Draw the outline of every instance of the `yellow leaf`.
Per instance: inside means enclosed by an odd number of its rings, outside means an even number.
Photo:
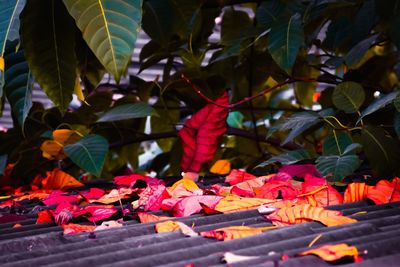
[[[353,257],[355,261],[358,257],[358,251],[356,247],[354,246],[348,246],[347,244],[343,243],[342,244],[332,245],[325,245],[318,248],[308,250],[298,254],[299,256],[303,256],[312,254],[317,256],[326,261],[334,261],[340,259],[344,257]]]
[[[74,92],[80,101],[81,101],[90,106],[85,100],[85,96],[84,96],[82,88],[80,82],[79,78],[77,77],[75,84],[74,91]]]
[[[200,189],[196,183],[192,180],[184,178],[182,178],[182,179],[176,182],[169,188],[171,190],[169,191],[174,191],[177,187],[177,186],[182,184],[185,189],[191,192],[195,191]]]
[[[61,160],[66,158],[66,156],[63,149],[64,145],[71,144],[72,144],[78,141],[82,136],[77,132],[73,130],[63,129],[59,129],[61,130],[57,130],[53,131],[53,140],[47,140],[42,143],[41,148],[42,152],[43,152],[42,156],[46,158],[51,160],[55,159],[57,160]]]
[[[220,202],[216,205],[215,210],[223,213],[227,213],[231,212],[244,210],[253,209],[257,208],[263,204],[268,204],[276,202],[276,200],[267,199],[255,198],[250,198],[240,197],[236,195],[228,195],[228,196],[219,201]]]
[[[230,240],[251,236],[262,233],[263,231],[276,228],[275,226],[271,226],[258,228],[254,228],[246,226],[231,226],[229,227],[219,228],[219,229],[202,232],[199,234],[203,237],[205,237],[214,238],[220,240],[225,240],[223,241]]]
[[[161,222],[156,224],[155,227],[157,233],[162,233],[178,231],[180,230],[184,235],[189,236],[197,236],[199,235],[195,232],[194,232],[192,228],[181,222],[177,221],[170,221]]]
[[[4,71],[5,69],[5,62],[3,57],[0,57],[0,71]]]
[[[229,161],[228,160],[220,159],[222,160],[217,160],[214,164],[210,169],[210,172],[213,173],[223,175],[228,174],[231,170],[231,165]]]

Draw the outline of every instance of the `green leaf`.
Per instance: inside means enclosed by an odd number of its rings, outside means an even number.
[[[304,41],[303,31],[301,23],[301,18],[300,14],[295,13],[291,18],[283,17],[277,20],[272,26],[271,31],[269,34],[269,39],[268,48],[273,58],[278,65],[284,70],[288,73],[290,73],[295,61],[300,47],[303,45]]]
[[[83,169],[97,176],[99,176],[101,173],[108,150],[108,141],[103,137],[99,135],[92,134],[84,137],[77,142],[73,144],[67,145],[63,148],[68,157],[76,164]]]
[[[349,145],[348,145],[345,150],[344,149],[343,155],[355,154],[356,153],[362,149],[362,145],[358,143],[353,143]]]
[[[11,106],[14,117],[18,119],[18,123],[22,128],[32,105],[32,91],[34,82],[24,55],[24,50],[21,49],[16,52],[15,41],[13,46],[12,44],[8,45],[7,46],[5,57],[7,64],[5,72],[5,85],[4,87],[7,98]]]
[[[281,0],[274,0],[270,1],[262,2],[256,11],[256,17],[258,25],[262,27],[267,28],[271,27],[271,26],[285,10],[285,4],[283,4]]]
[[[320,156],[316,161],[316,167],[319,172],[324,176],[330,176],[328,180],[339,182],[343,180],[347,176],[351,174],[360,166],[361,162],[357,155],[348,155],[340,156],[332,155],[330,156]]]
[[[75,28],[73,20],[69,15],[63,4],[57,0],[29,0],[21,14],[21,27],[22,43],[25,50],[25,56],[29,64],[29,68],[36,80],[47,95],[56,105],[63,114],[66,111],[72,99],[76,78],[77,61],[75,54]]]
[[[239,128],[243,128],[243,123],[244,115],[239,111],[232,111],[234,112],[230,112],[227,119],[227,123],[230,127]]]
[[[392,102],[398,96],[400,91],[394,91],[390,93],[382,96],[381,96],[370,104],[368,107],[361,112],[361,118],[363,118],[368,115],[384,107]]]
[[[346,112],[347,113],[354,113],[358,111],[360,107],[363,103],[365,99],[365,93],[363,87],[359,84],[355,82],[344,82],[337,85],[333,92],[332,99],[333,103],[337,108]]]
[[[0,175],[3,175],[7,164],[8,155],[6,154],[2,155],[0,155]]]
[[[119,81],[121,76],[124,75],[131,58],[132,53],[140,26],[142,15],[142,0],[63,0],[64,3],[72,17],[74,18],[79,29],[82,31],[84,39],[108,72],[112,73],[116,80]]]
[[[275,156],[272,157],[268,160],[258,165],[257,167],[265,167],[273,163],[278,162],[282,164],[283,165],[288,165],[296,163],[302,160],[309,159],[311,158],[310,154],[305,150],[301,149],[302,150],[295,150],[291,151]]]
[[[327,156],[330,155],[340,155],[344,154],[345,149],[353,142],[349,134],[344,132],[335,133],[337,132],[335,130],[332,135],[328,136],[324,141],[323,146],[323,155]]]
[[[399,153],[400,145],[398,141],[394,139],[389,135],[382,129],[375,126],[369,125],[365,125],[361,131],[361,142],[364,148],[365,153],[373,170],[383,177],[390,175],[393,175],[394,172],[399,169],[400,154]]]
[[[267,137],[271,135],[271,130],[274,131],[278,129],[282,131],[286,130],[290,130],[290,132],[282,143],[282,144],[286,144],[305,131],[320,122],[321,120],[320,116],[316,113],[312,112],[301,112],[295,114],[290,117],[284,122],[272,128],[267,136]]]
[[[19,17],[20,13],[25,5],[26,0],[1,0],[0,3],[0,44],[1,52],[0,57],[3,57],[6,48],[6,44],[7,40],[13,41],[14,40],[19,39]]]
[[[99,122],[107,122],[114,121],[131,119],[138,118],[142,118],[153,115],[155,114],[155,110],[150,106],[148,104],[144,103],[140,102],[142,103],[129,104],[125,104],[117,106],[106,112],[96,121]]]

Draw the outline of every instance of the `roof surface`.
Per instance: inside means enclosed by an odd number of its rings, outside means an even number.
[[[315,256],[295,257],[297,253],[307,250],[310,243],[320,235],[313,248],[326,244],[345,243],[349,245],[355,245],[364,260],[357,263],[338,261],[334,266],[400,266],[400,201],[376,206],[366,201],[327,207],[330,209],[339,210],[345,214],[360,221],[356,223],[330,227],[326,227],[317,222],[298,224],[267,231],[260,234],[228,241],[222,241],[201,237],[186,237],[180,232],[155,234],[154,223],[141,224],[135,220],[129,221],[121,228],[64,236],[62,228],[52,223],[35,224],[36,218],[19,221],[22,226],[18,228],[12,228],[16,222],[0,224],[0,266],[6,266],[170,266],[216,266],[226,266],[222,259],[225,252],[231,252],[238,255],[257,256],[257,258],[232,264],[230,266],[333,266]],[[233,213],[213,215],[195,215],[175,219],[193,227],[197,232],[210,230],[228,226],[244,225],[257,227],[272,225],[256,209]],[[282,260],[283,255],[289,256],[287,260]]]

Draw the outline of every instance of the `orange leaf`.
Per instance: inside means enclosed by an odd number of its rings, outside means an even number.
[[[198,234],[197,233],[193,231],[194,230],[182,222],[174,221],[168,220],[170,221],[161,222],[156,224],[155,227],[157,233],[161,233],[178,231],[180,230],[184,235],[189,236],[198,236]]]
[[[222,159],[221,160],[217,160],[210,169],[210,172],[213,173],[217,174],[224,175],[229,173],[231,169],[231,166],[230,161]]]
[[[14,227],[11,228],[18,228],[22,227],[22,225],[18,223],[12,226]]]
[[[203,237],[214,238],[218,240],[230,240],[251,236],[262,233],[264,231],[270,229],[276,228],[277,227],[273,226],[258,228],[254,228],[246,226],[232,226],[228,227],[220,228],[219,229],[202,232],[199,233]]]
[[[256,197],[262,198],[273,199],[277,199],[279,196],[284,199],[295,199],[299,193],[296,189],[291,183],[287,181],[282,181],[277,180],[273,181],[269,181],[265,183],[262,187],[257,187],[253,188]]]
[[[368,191],[370,187],[364,183],[351,183],[350,185],[349,183],[344,194],[344,203],[361,201],[367,198]]]
[[[49,193],[41,192],[35,192],[33,193],[29,193],[31,194],[21,196],[14,199],[12,200],[16,202],[17,202],[28,199],[29,200],[36,199],[43,200],[49,197]]]
[[[42,180],[42,188],[45,189],[50,189],[54,190],[61,189],[84,186],[83,184],[70,175],[57,168],[50,172],[47,172],[47,177]]]
[[[158,221],[163,220],[170,219],[170,217],[164,216],[159,216],[148,213],[142,212],[137,212],[137,214],[141,223],[144,223]]]
[[[356,247],[354,246],[348,246],[347,244],[343,243],[342,244],[332,245],[326,245],[313,249],[308,250],[300,253],[297,255],[302,256],[303,256],[312,254],[317,256],[324,260],[329,262],[338,260],[344,257],[351,257],[355,260],[358,259],[358,251]]]
[[[302,204],[300,205],[296,205],[292,207],[283,207],[269,215],[266,216],[267,219],[271,220],[274,225],[281,226],[306,222],[314,221],[318,221],[327,226],[333,226],[351,223],[357,222],[357,220],[347,217],[342,215],[340,211],[326,210],[321,207],[314,207],[309,204]]]
[[[133,193],[132,189],[125,188],[121,187],[121,188],[112,190],[107,194],[96,200],[90,200],[91,203],[98,202],[98,203],[109,204],[119,201],[122,199],[128,198],[128,194],[129,195]]]
[[[396,177],[391,182],[386,180],[382,180],[378,182],[375,186],[369,187],[367,194],[367,197],[375,202],[375,204],[382,204],[391,202],[400,201],[400,178]]]
[[[325,179],[321,178],[314,177],[308,174],[304,178],[305,182],[302,183],[302,194],[297,197],[303,196],[307,196],[309,200],[310,204],[313,203],[317,206],[323,206],[334,205],[343,203],[343,198],[339,192],[330,185],[329,185]]]
[[[44,210],[38,213],[38,217],[36,223],[37,224],[46,223],[50,223],[54,221],[53,216],[49,210]]]
[[[62,227],[64,230],[64,234],[74,234],[83,232],[87,232],[94,231],[96,227],[97,226],[91,225],[84,225],[69,223],[71,224],[66,224],[62,225]]]
[[[233,169],[227,177],[226,175],[225,182],[230,184],[232,185],[249,180],[255,179],[257,177],[253,175],[241,170],[235,169]]]
[[[275,200],[256,198],[247,198],[241,197],[234,195],[228,195],[228,196],[220,200],[214,209],[217,211],[225,213],[244,210],[253,209],[258,208],[260,205],[265,204],[269,204],[275,202]]]
[[[77,132],[73,130],[63,129],[59,129],[61,130],[57,130],[53,131],[53,140],[47,140],[42,143],[41,148],[41,149],[43,153],[43,157],[47,158],[51,160],[55,159],[57,160],[61,160],[66,158],[66,156],[63,149],[64,145],[76,143],[80,138],[81,140],[81,135]]]

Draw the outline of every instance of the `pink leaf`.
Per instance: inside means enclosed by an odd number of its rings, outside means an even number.
[[[232,185],[236,185],[235,184],[256,178],[257,177],[253,175],[241,170],[235,169],[233,169],[227,177],[226,175],[225,182],[226,182]]]
[[[284,166],[279,169],[279,172],[282,172],[286,173],[292,177],[296,176],[299,177],[305,177],[307,174],[316,177],[321,178],[323,177],[316,169],[315,165],[311,164],[303,164],[299,165],[288,165]]]
[[[218,196],[206,195],[204,196],[193,196],[187,197],[179,201],[174,207],[174,215],[178,217],[187,216],[200,212],[202,209],[201,203],[213,209],[219,202],[223,197]]]

